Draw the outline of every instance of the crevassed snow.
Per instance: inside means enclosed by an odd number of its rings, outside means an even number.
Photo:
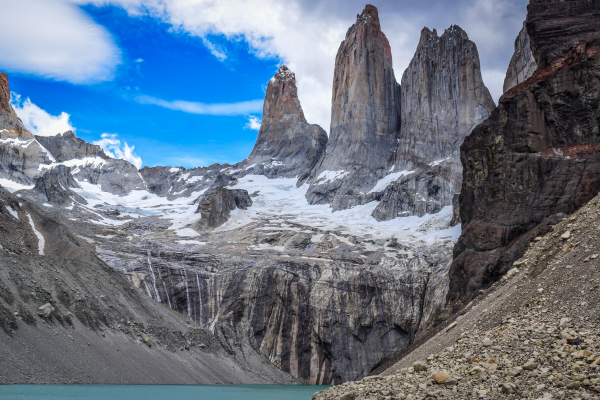
[[[15,218],[18,220],[19,219],[18,214],[15,210],[11,209],[13,208],[9,206],[7,206],[5,207],[10,214]]]
[[[42,234],[36,229],[33,221],[28,212],[27,215],[31,226],[34,232],[38,239],[38,246],[39,254],[44,256],[45,240]]]
[[[330,171],[326,170],[321,173],[318,177],[316,181],[317,184],[324,184],[335,180],[340,179],[349,174],[349,172],[347,171]]]
[[[374,188],[369,191],[368,193],[378,192],[384,190],[388,185],[396,180],[400,177],[402,176],[406,176],[411,174],[415,171],[411,170],[412,171],[403,170],[405,171],[395,172],[397,173],[392,173],[379,180]]]
[[[431,243],[444,239],[457,239],[460,233],[460,226],[446,228],[452,216],[452,210],[450,206],[446,207],[439,213],[431,215],[397,218],[390,221],[377,222],[371,215],[378,203],[376,201],[350,209],[333,212],[329,205],[309,205],[305,197],[308,185],[296,188],[296,179],[270,179],[260,175],[249,175],[239,179],[239,183],[232,187],[238,189],[244,189],[251,193],[259,191],[258,196],[253,198],[253,205],[247,210],[234,210],[229,221],[215,230],[224,231],[238,228],[266,218],[272,223],[278,220],[283,220],[326,230],[336,230],[349,235],[371,235],[373,239],[395,237],[399,240],[410,241],[422,240]]]

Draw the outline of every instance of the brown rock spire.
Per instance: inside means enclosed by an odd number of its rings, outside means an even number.
[[[270,178],[281,177],[298,177],[302,178],[307,175],[323,154],[327,140],[327,134],[321,127],[315,124],[309,124],[306,120],[297,93],[295,75],[287,66],[283,65],[269,82],[266,93],[263,109],[262,122],[254,148],[246,161],[246,173],[255,173],[265,175]]]

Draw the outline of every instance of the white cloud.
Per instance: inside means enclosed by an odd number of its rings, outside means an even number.
[[[139,58],[135,60],[135,63],[141,63],[145,61],[141,58]]]
[[[169,101],[144,95],[136,97],[137,101],[142,104],[151,104],[173,110],[182,111],[187,113],[205,115],[225,115],[229,116],[236,115],[244,115],[250,113],[259,112],[262,110],[263,100],[255,100],[232,103],[202,103],[179,100]]]
[[[70,130],[75,131],[75,129],[70,122],[70,115],[64,112],[56,116],[50,114],[36,105],[28,98],[22,102],[20,94],[11,93],[11,103],[15,110],[27,129],[35,135],[44,136],[53,136]]]
[[[0,66],[3,70],[33,74],[42,77],[75,83],[92,83],[111,80],[115,69],[121,58],[120,52],[107,30],[97,24],[78,7],[74,0],[0,0],[1,9],[0,18],[0,55]]]
[[[258,117],[251,115],[247,115],[246,117],[248,121],[247,122],[244,127],[246,129],[256,130],[260,130],[261,125],[261,121]]]
[[[102,133],[102,140],[94,141],[93,144],[101,146],[108,155],[114,158],[117,158],[125,160],[136,166],[138,169],[142,167],[142,160],[134,151],[135,146],[129,146],[126,141],[122,144],[117,134]]]
[[[225,48],[215,46],[207,37],[211,35],[220,35],[234,42],[244,39],[254,54],[263,58],[273,57],[287,64],[296,74],[299,95],[307,120],[329,130],[330,123],[331,95],[335,58],[340,42],[344,39],[347,29],[355,22],[356,14],[361,12],[365,3],[361,0],[263,0],[259,1],[239,0],[218,1],[210,0],[89,0],[99,5],[106,4],[120,5],[132,15],[151,15],[172,26],[172,30],[198,37],[218,59],[223,60],[227,57]],[[459,24],[478,46],[485,82],[496,100],[501,95],[502,79],[513,51],[512,45],[525,17],[527,0],[458,0],[451,2],[443,0],[374,0],[373,4],[379,8],[382,29],[390,42],[398,82],[414,54],[423,25],[441,32],[452,24]]]

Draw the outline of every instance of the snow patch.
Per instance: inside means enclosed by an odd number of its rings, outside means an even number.
[[[24,185],[13,181],[8,179],[0,178],[0,185],[10,192],[13,193],[16,191],[21,190],[28,190],[32,189],[35,185]]]
[[[12,207],[8,206],[6,206],[7,211],[15,218],[18,220],[19,220],[18,214]]]
[[[412,171],[403,170],[405,171],[395,172],[397,173],[392,173],[379,180],[374,188],[369,191],[368,193],[372,193],[381,191],[385,189],[389,184],[397,180],[398,178],[412,174],[415,171],[411,170]]]
[[[349,172],[347,171],[332,171],[324,170],[318,177],[316,181],[316,183],[321,184],[325,184],[335,180],[340,179],[349,174]]]
[[[27,214],[31,227],[38,239],[38,243],[39,255],[44,255],[45,241],[45,240],[42,234],[36,229],[33,221],[28,212]]]

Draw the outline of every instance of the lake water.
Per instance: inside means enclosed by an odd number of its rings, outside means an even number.
[[[313,394],[326,388],[329,386],[263,385],[8,385],[0,387],[0,400],[115,400],[119,399],[136,400],[310,400]]]

